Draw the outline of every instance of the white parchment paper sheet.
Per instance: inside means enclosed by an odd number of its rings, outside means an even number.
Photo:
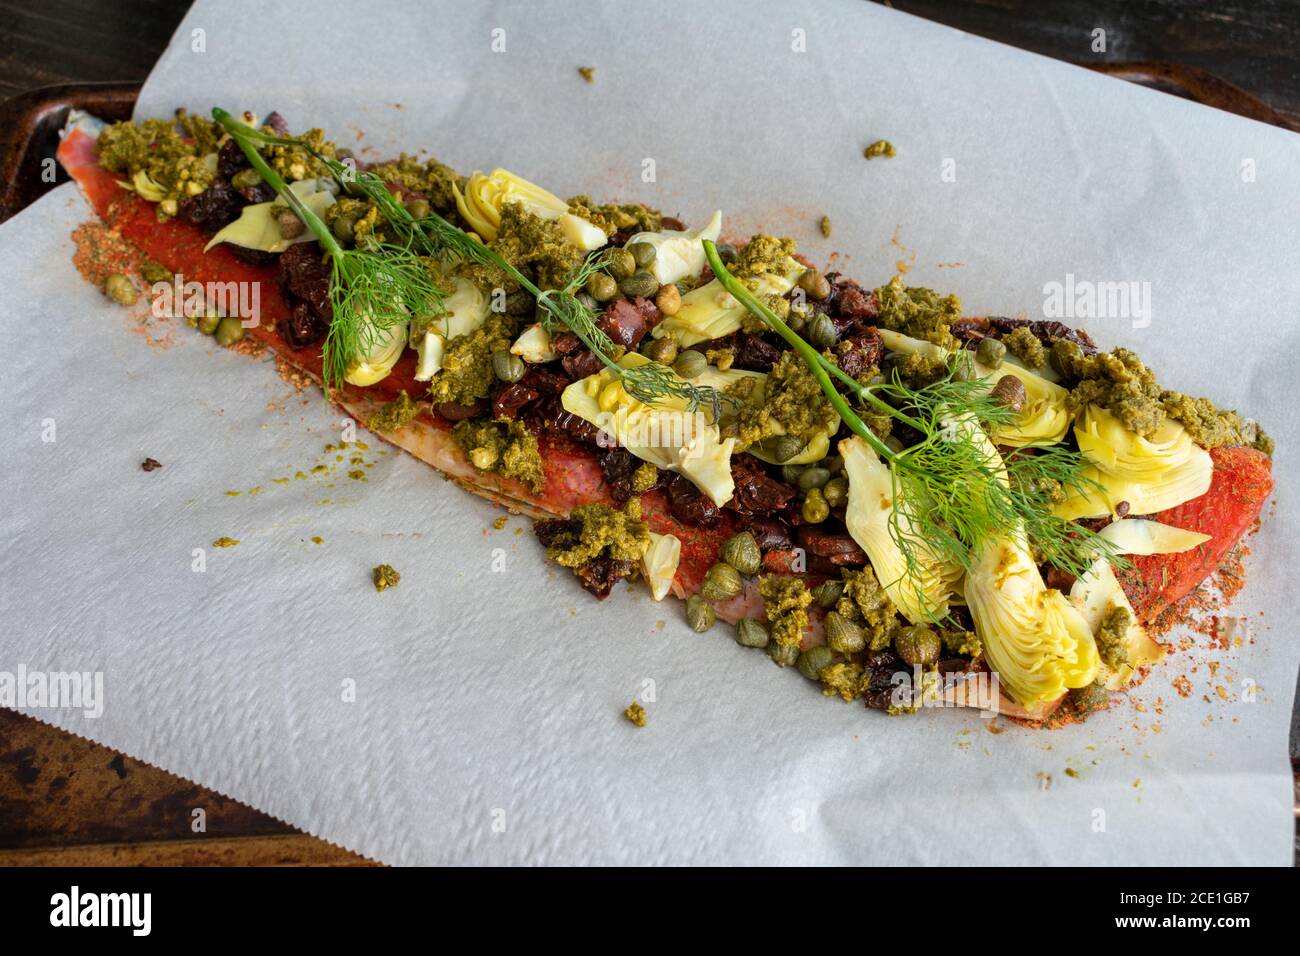
[[[176,107],[281,110],[295,129],[317,124],[379,156],[425,147],[462,170],[504,165],[561,193],[646,201],[694,222],[721,206],[728,232],[781,231],[870,285],[910,263],[909,281],[960,293],[970,313],[1040,315],[1047,281],[1150,281],[1153,321],[1143,329],[1124,318],[1083,321],[1104,345],[1133,345],[1169,383],[1255,414],[1279,437],[1277,513],[1252,541],[1251,582],[1231,613],[1250,621],[1243,647],[1176,655],[1124,706],[1079,728],[1035,733],[954,710],[897,720],[824,700],[794,674],[735,647],[721,628],[699,637],[640,591],[597,604],[544,561],[532,535],[489,529],[497,512],[404,455],[368,452],[369,479],[272,480],[333,460],[323,445],[339,439],[339,418],[310,392],[297,395],[265,364],[227,353],[182,327],[170,349],[147,345],[125,314],[76,277],[69,234],[88,210],[68,185],[0,228],[0,325],[12,347],[2,368],[8,408],[0,502],[1,669],[104,671],[104,716],[27,708],[38,717],[194,779],[340,844],[391,863],[1290,863],[1293,820],[1285,740],[1297,662],[1287,568],[1294,566],[1297,423],[1290,392],[1298,342],[1300,141],[1294,136],[859,3],[563,4],[374,3],[358,18],[353,4],[196,3],[147,84],[137,114],[164,116]],[[618,713],[653,680],[649,727],[636,731]],[[403,572],[400,588],[376,595],[368,569],[385,561]],[[862,146],[884,136],[898,145],[897,159],[863,161]],[[1182,673],[1195,690],[1183,700],[1170,683]],[[192,571],[193,548],[207,548],[207,571]],[[835,222],[829,243],[816,232],[821,214]],[[208,547],[221,534],[242,542],[228,551]],[[165,468],[142,474],[145,455]]]

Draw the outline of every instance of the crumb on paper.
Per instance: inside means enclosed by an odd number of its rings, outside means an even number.
[[[832,224],[829,216],[823,215],[819,222],[819,228],[823,238],[830,238],[832,233]]]
[[[382,564],[373,568],[373,581],[376,592],[381,592],[389,588],[397,586],[402,575],[391,566],[386,564]]]
[[[877,140],[865,148],[863,154],[865,158],[869,160],[878,157],[893,158],[896,154],[896,150],[892,143],[885,140]]]
[[[323,544],[323,538],[320,536],[313,536],[310,540],[317,545]]]
[[[151,472],[162,467],[162,463],[151,457],[147,457],[141,464],[142,471]]]
[[[508,515],[501,515],[492,521],[492,527],[496,530],[503,530],[506,526],[508,522]]]
[[[589,84],[594,83],[595,68],[590,66],[582,66],[577,68],[577,72],[581,75],[585,82]]]
[[[212,542],[212,546],[218,548],[229,548],[237,545],[241,542],[237,539],[226,536],[223,536],[216,539]]]
[[[623,715],[626,719],[638,727],[645,727],[647,722],[646,711],[642,705],[634,701],[624,710]]]
[[[1039,782],[1040,790],[1045,791],[1050,789],[1052,782],[1052,778],[1051,774],[1044,772],[1040,772],[1036,775]]]
[[[1065,774],[1073,779],[1079,778],[1080,774],[1076,769],[1067,767],[1064,771]]]

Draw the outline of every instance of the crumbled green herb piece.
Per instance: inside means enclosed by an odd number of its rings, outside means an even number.
[[[647,722],[647,717],[645,708],[640,703],[633,701],[623,712],[623,716],[631,723],[640,728],[646,726]]]
[[[370,418],[366,426],[373,430],[384,432],[391,432],[406,425],[418,415],[421,410],[421,405],[411,400],[403,389],[398,397],[384,404]]]
[[[544,469],[536,436],[519,420],[471,419],[459,422],[453,427],[453,436],[475,468],[482,471],[495,473],[527,483],[536,494],[541,492],[544,480]]]
[[[759,578],[759,592],[763,599],[770,627],[771,637],[776,643],[785,647],[798,648],[809,620],[807,609],[812,601],[812,595],[801,578],[781,575],[767,575]]]
[[[389,588],[397,586],[402,575],[391,566],[386,564],[382,564],[373,568],[373,583],[376,591],[381,592]]]
[[[878,140],[866,147],[863,154],[866,159],[871,159],[879,157],[893,158],[896,154],[896,148],[889,142],[885,140]]]

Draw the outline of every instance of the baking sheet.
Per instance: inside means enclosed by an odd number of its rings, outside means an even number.
[[[0,607],[5,625],[0,670],[103,672],[104,714],[28,707],[23,711],[176,772],[351,849],[390,863],[1290,863],[1293,825],[1286,738],[1298,653],[1288,625],[1298,424],[1287,394],[1298,343],[1300,141],[1295,136],[860,3],[660,5],[385,3],[363,19],[334,4],[200,3],[187,16],[140,97],[136,116],[166,115],[176,107],[281,110],[295,128],[317,124],[370,157],[423,146],[463,171],[504,165],[561,193],[646,201],[694,223],[722,207],[728,232],[780,231],[870,285],[907,265],[909,282],[958,292],[970,313],[1041,315],[1044,284],[1077,279],[1150,282],[1151,318],[1080,320],[1104,345],[1131,344],[1165,381],[1258,416],[1279,439],[1277,511],[1251,543],[1250,585],[1230,610],[1244,642],[1221,652],[1198,634],[1121,707],[1080,727],[1038,733],[955,710],[895,719],[823,699],[802,679],[734,646],[722,627],[700,636],[638,589],[595,604],[566,574],[546,566],[523,518],[493,530],[497,511],[371,439],[366,482],[351,481],[325,446],[340,440],[340,416],[272,371],[182,329],[160,345],[74,273],[69,233],[89,212],[68,185],[0,228],[0,324],[17,343],[3,372],[11,405],[0,498]],[[368,569],[386,561],[404,574],[397,590],[375,594]],[[632,698],[648,696],[649,726],[638,731],[618,715]],[[895,160],[862,160],[863,145],[884,136],[899,147]],[[835,223],[830,242],[816,231],[823,213]],[[141,473],[145,455],[165,467]]]

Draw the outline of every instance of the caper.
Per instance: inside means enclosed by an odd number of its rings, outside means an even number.
[[[708,365],[707,359],[701,352],[694,350],[688,350],[680,353],[672,366],[679,377],[688,380],[692,380],[703,374]]]
[[[690,597],[687,602],[686,609],[686,616],[688,624],[695,632],[702,633],[708,630],[714,625],[716,618],[716,613],[714,609],[704,598],[697,594]]]
[[[822,489],[822,493],[829,507],[836,508],[843,506],[847,503],[849,487],[847,480],[841,477],[830,480]]]
[[[813,466],[804,470],[799,476],[796,483],[799,488],[805,491],[822,488],[830,481],[830,473],[827,469],[817,466]]]
[[[625,249],[616,249],[611,252],[607,261],[606,269],[610,276],[617,280],[622,280],[628,278],[636,271],[637,265],[634,255]]]
[[[660,339],[648,338],[641,348],[641,353],[661,364],[671,366],[678,356],[678,349],[676,341],[672,336],[666,335]]]
[[[823,314],[816,317],[809,326],[807,337],[810,343],[818,349],[826,349],[831,347],[837,342],[839,335],[834,322],[829,316]]]
[[[756,539],[750,532],[744,531],[733,536],[724,543],[721,550],[721,558],[742,575],[751,576],[759,572],[762,564],[762,554]]]
[[[811,680],[817,680],[822,670],[833,662],[833,654],[830,648],[824,645],[818,645],[799,654],[797,660],[797,669],[806,677]]]
[[[830,508],[820,489],[812,489],[806,493],[801,509],[801,514],[804,521],[810,524],[816,524],[825,521],[829,515]]]
[[[912,666],[924,666],[938,661],[941,647],[940,637],[932,628],[922,625],[904,627],[895,638],[895,649],[904,662]]]
[[[828,646],[834,651],[845,654],[857,653],[866,647],[866,639],[861,627],[853,621],[835,611],[830,611],[825,618],[825,630]]]
[[[131,305],[139,300],[139,292],[128,276],[118,273],[113,273],[106,278],[104,284],[104,294],[120,305]]]
[[[659,287],[658,281],[652,273],[645,271],[637,271],[632,275],[621,280],[618,284],[619,291],[627,298],[644,297],[654,297]]]
[[[626,250],[632,254],[636,266],[640,268],[646,268],[655,262],[657,255],[656,247],[652,244],[647,242],[637,242],[626,246]]]
[[[836,475],[840,473],[843,467],[843,458],[839,455],[828,455],[819,462],[820,466],[826,468],[832,475]]]
[[[284,239],[294,239],[302,235],[306,228],[302,220],[290,209],[286,207],[278,211],[276,215],[276,221],[280,236]]]
[[[506,295],[504,305],[506,314],[518,317],[529,314],[535,307],[535,300],[529,292],[523,289],[519,289]]]
[[[743,647],[762,648],[768,645],[769,639],[769,634],[765,625],[754,618],[744,618],[738,622],[735,629],[734,640]]]
[[[206,312],[198,317],[196,326],[199,331],[206,335],[213,335],[216,331],[222,317],[217,313],[210,313]]]
[[[806,328],[807,322],[807,313],[792,309],[786,322],[791,329],[797,333],[802,334]]]
[[[791,435],[783,435],[778,437],[772,445],[772,455],[779,462],[786,462],[795,457],[804,449],[805,443],[798,437]]]
[[[492,354],[492,361],[494,373],[499,380],[509,383],[518,382],[526,372],[526,365],[520,357],[507,351],[498,351]]]
[[[782,466],[781,474],[784,481],[790,484],[796,484],[803,471],[809,466],[805,465],[791,464],[786,464]]]
[[[584,290],[577,293],[576,300],[586,308],[592,311],[597,311],[599,308],[599,304],[593,296],[588,292]]]
[[[349,215],[341,215],[333,221],[332,230],[335,237],[341,242],[351,242],[355,238],[354,233],[357,217]]]
[[[729,243],[716,243],[716,249],[720,258],[724,263],[732,263],[739,257],[735,246]]]
[[[809,269],[800,276],[797,282],[798,287],[804,291],[808,297],[817,300],[824,300],[830,295],[831,289],[830,283],[820,271],[813,269]]]
[[[244,329],[240,318],[231,316],[221,319],[215,332],[216,341],[223,346],[228,346],[244,337]]]
[[[844,591],[844,581],[828,580],[814,587],[811,592],[815,603],[822,609],[830,609],[835,607]]]
[[[799,656],[799,646],[782,644],[775,641],[770,641],[767,646],[767,650],[770,657],[778,666],[785,667],[795,664]]]
[[[655,295],[655,305],[664,316],[673,316],[680,310],[682,303],[681,292],[675,284],[670,283],[661,287]]]
[[[986,337],[981,340],[976,349],[976,360],[984,366],[996,369],[1002,364],[1007,351],[1006,347],[1000,340],[990,337]]]
[[[430,215],[431,209],[430,203],[426,199],[420,198],[415,198],[404,203],[404,207],[413,219],[422,219],[426,218]]]
[[[248,168],[239,171],[232,176],[230,181],[232,186],[238,190],[246,190],[257,187],[263,180],[261,176],[254,168]]]
[[[997,381],[990,394],[991,398],[996,402],[1011,411],[1017,413],[1022,412],[1026,404],[1027,396],[1025,385],[1019,378],[1013,375],[1004,375]]]
[[[700,595],[708,601],[723,601],[733,597],[741,591],[743,584],[740,575],[735,568],[728,564],[720,562],[713,565],[706,573],[701,584]]]
[[[605,273],[597,272],[589,277],[586,284],[587,291],[597,303],[604,303],[616,297],[618,293],[617,281]]]

